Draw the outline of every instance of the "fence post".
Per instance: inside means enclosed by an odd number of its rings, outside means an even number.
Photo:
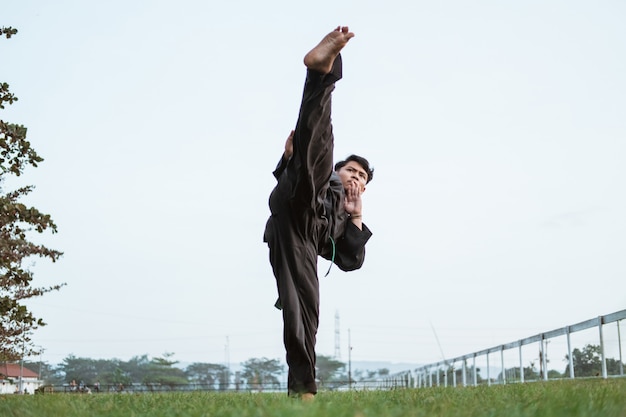
[[[546,359],[544,344],[545,336],[542,332],[540,340],[540,352],[541,360],[542,374],[543,372],[542,379],[545,381],[549,380],[548,379],[547,374],[547,357]]]
[[[474,352],[473,357],[473,385],[476,386],[477,386],[477,378],[476,359],[476,355]]]
[[[465,388],[467,385],[467,365],[465,362],[468,360],[464,358],[463,357],[463,362],[461,362],[461,370],[462,374],[461,378],[461,382]]]
[[[524,383],[524,373],[523,362],[522,347],[522,343],[520,340],[519,345],[519,359],[520,367],[519,365],[520,373],[520,382],[523,383]]]
[[[607,379],[608,377],[606,361],[605,350],[603,336],[603,323],[604,319],[603,316],[599,316],[598,319],[599,334],[600,342],[601,357],[602,373],[602,378]]]
[[[457,380],[456,375],[455,364],[453,361],[452,366],[452,371],[453,383],[453,387],[456,387],[457,385]]]
[[[488,386],[491,386],[490,370],[489,357],[489,353],[488,350],[486,354],[487,370],[487,382]]]
[[[569,368],[570,378],[573,379],[575,378],[574,369],[573,359],[572,354],[571,343],[570,332],[571,334],[570,327],[571,326],[567,326],[566,329],[567,340],[568,350]]]
[[[501,361],[502,379],[502,384],[505,385],[506,383],[505,369],[504,358],[504,347],[505,346],[501,345],[501,351],[500,349],[501,357]]]
[[[617,326],[618,345],[619,353],[619,363],[620,375],[623,376],[624,374],[623,364],[622,353],[621,337],[620,332],[620,320],[617,320],[616,324]]]
[[[466,387],[467,385],[467,364],[464,362],[467,362],[467,359],[463,358],[463,362],[461,362],[461,367],[463,374],[462,378],[461,376],[463,386]]]

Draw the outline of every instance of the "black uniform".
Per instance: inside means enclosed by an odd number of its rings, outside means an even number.
[[[271,215],[267,223],[264,238],[270,248],[270,260],[277,283],[279,298],[276,306],[283,309],[284,331],[284,342],[289,369],[288,386],[290,394],[317,393],[315,378],[315,348],[319,317],[319,286],[317,272],[317,260],[319,255],[334,262],[341,270],[348,271],[360,268],[364,260],[366,243],[371,236],[369,229],[363,224],[361,230],[351,222],[343,207],[345,192],[342,183],[333,169],[333,136],[331,122],[331,96],[335,82],[341,79],[341,56],[337,56],[330,73],[325,75],[308,69],[298,120],[293,137],[293,154],[289,160],[282,158],[274,172],[278,182],[270,196],[269,203]]]

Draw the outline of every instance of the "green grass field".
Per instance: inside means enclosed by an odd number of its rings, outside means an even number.
[[[607,417],[626,417],[626,378],[605,380],[554,381],[541,383],[514,384],[503,386],[485,386],[461,388],[431,388],[382,391],[320,392],[313,403],[304,404],[283,394],[257,393],[174,393],[146,394],[55,394],[22,396],[10,395],[0,397],[0,416],[5,417],[145,417],[204,416],[260,417],[268,416],[283,417],[299,416],[320,417],[409,417],[413,416],[446,417],[500,416],[507,417],[535,416],[556,417],[596,416]]]

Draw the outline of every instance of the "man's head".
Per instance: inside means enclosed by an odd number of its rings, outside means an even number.
[[[351,155],[344,160],[337,162],[335,165],[335,170],[338,174],[344,187],[347,188],[347,185],[351,182],[358,184],[362,193],[365,189],[365,186],[373,179],[374,169],[370,167],[369,162],[365,158],[355,155]]]

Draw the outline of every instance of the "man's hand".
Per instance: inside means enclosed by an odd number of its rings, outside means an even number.
[[[350,213],[352,223],[356,225],[360,229],[362,229],[362,206],[361,191],[360,186],[356,183],[350,182],[345,189],[344,209],[349,215]]]
[[[286,141],[285,146],[284,156],[285,160],[289,160],[293,153],[293,142],[294,130],[291,130],[291,131]]]

